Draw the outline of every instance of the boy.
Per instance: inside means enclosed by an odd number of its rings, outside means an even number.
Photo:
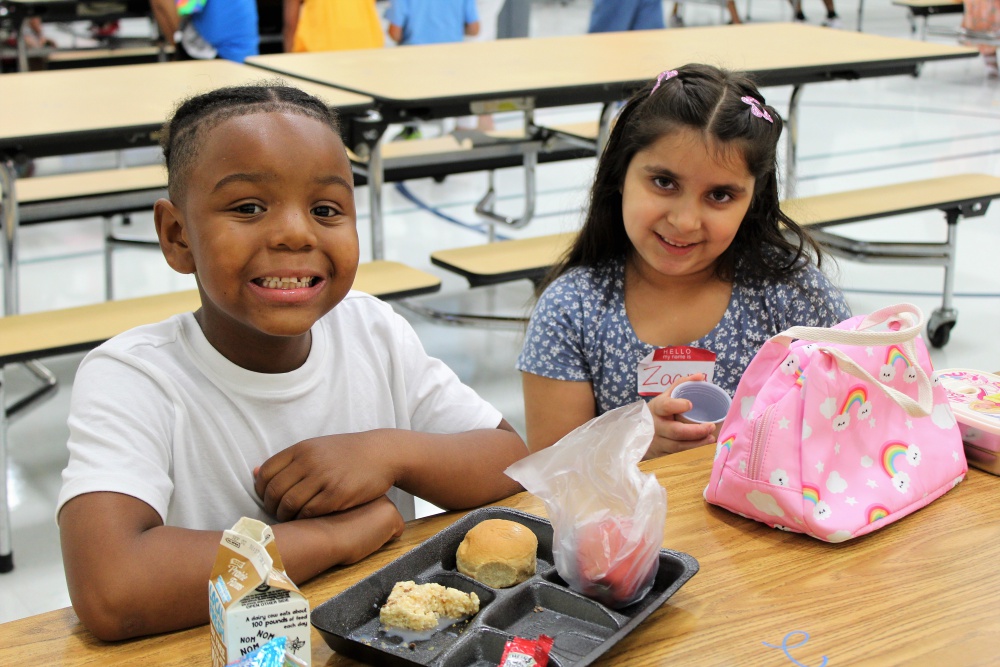
[[[527,453],[523,442],[497,411],[477,396],[440,362],[427,356],[410,326],[385,303],[350,290],[359,260],[351,168],[333,114],[322,102],[292,87],[253,86],[216,90],[181,104],[162,134],[170,199],[158,201],[153,214],[161,247],[170,267],[196,276],[203,306],[197,311],[128,332],[95,349],[82,363],[75,380],[70,416],[70,457],[57,507],[67,579],[73,605],[82,622],[100,639],[113,640],[193,626],[209,620],[205,586],[223,530],[247,515],[273,524],[288,575],[299,583],[335,565],[358,561],[403,531],[403,520],[390,498],[396,487],[449,509],[477,506],[520,490],[502,471]]]

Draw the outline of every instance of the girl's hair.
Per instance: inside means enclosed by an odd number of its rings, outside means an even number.
[[[278,83],[264,81],[256,84],[221,88],[191,97],[182,102],[163,126],[160,141],[168,173],[168,187],[171,198],[181,195],[191,167],[207,132],[226,120],[240,116],[258,113],[280,112],[304,115],[325,124],[339,136],[340,127],[336,112],[319,99],[296,88]]]
[[[751,204],[732,243],[716,262],[716,276],[732,282],[739,266],[741,276],[762,278],[779,277],[793,271],[811,253],[820,261],[819,248],[806,232],[779,209],[776,150],[783,123],[775,108],[765,105],[764,98],[748,75],[701,64],[690,64],[679,68],[668,78],[646,84],[629,99],[619,113],[598,166],[583,227],[571,248],[544,280],[541,289],[573,267],[598,265],[634,251],[626,232],[622,215],[622,190],[627,169],[634,156],[665,135],[683,128],[697,129],[722,153],[742,158],[755,183]],[[742,99],[749,96],[758,102],[755,109]],[[754,114],[766,112],[773,122]],[[767,245],[778,252],[765,252]]]

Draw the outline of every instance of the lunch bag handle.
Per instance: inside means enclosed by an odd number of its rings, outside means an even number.
[[[789,328],[776,337],[855,346],[875,346],[898,343],[910,356],[917,374],[918,400],[914,399],[877,379],[842,351],[834,347],[821,347],[817,349],[834,358],[843,371],[859,379],[875,384],[893,401],[913,417],[925,417],[931,413],[933,406],[932,384],[929,378],[917,360],[916,349],[913,342],[920,332],[923,322],[923,312],[913,304],[899,304],[883,308],[867,316],[855,330],[797,326]],[[898,323],[899,329],[873,332],[866,329],[885,322]]]

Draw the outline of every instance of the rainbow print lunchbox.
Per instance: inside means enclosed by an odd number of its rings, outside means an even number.
[[[944,388],[961,431],[968,463],[987,472],[1000,475],[1000,375],[968,369],[952,368],[937,371],[935,375]]]

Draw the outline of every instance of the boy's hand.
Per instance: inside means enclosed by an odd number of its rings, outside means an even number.
[[[255,491],[263,501],[265,510],[280,521],[315,517],[355,507],[385,494],[396,482],[395,475],[382,452],[377,430],[361,433],[324,436],[302,441],[274,455],[255,470],[254,481]]]
[[[696,374],[680,378],[648,403],[653,418],[654,428],[654,436],[643,460],[678,452],[715,442],[715,426],[711,424],[688,424],[676,420],[676,416],[690,410],[692,406],[689,400],[670,397],[670,393],[676,385],[689,380],[705,380],[705,374]]]

